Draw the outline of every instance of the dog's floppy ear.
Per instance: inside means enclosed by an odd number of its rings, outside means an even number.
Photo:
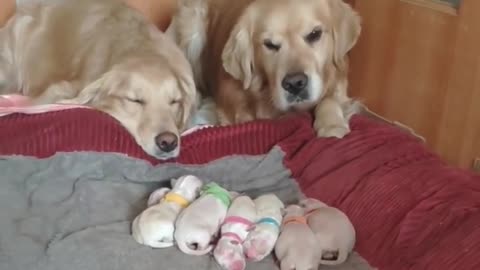
[[[193,77],[181,76],[179,79],[179,83],[182,90],[182,105],[181,103],[182,111],[182,121],[181,126],[186,126],[191,117],[193,116],[197,109],[197,107],[200,101],[196,86],[193,80]]]
[[[254,77],[254,50],[252,37],[254,21],[254,15],[252,9],[247,8],[247,9],[233,28],[222,52],[222,59],[223,67],[227,73],[228,73],[234,78],[242,82],[243,88],[246,89],[250,88]]]
[[[80,92],[75,98],[62,100],[57,103],[64,104],[89,105],[95,102],[99,97],[103,95],[107,95],[111,90],[111,86],[112,82],[116,79],[120,80],[124,79],[120,76],[117,76],[115,71],[109,71],[93,82],[89,84],[83,89]]]
[[[333,23],[334,55],[334,62],[338,69],[345,65],[345,59],[348,53],[356,43],[359,37],[361,30],[361,19],[357,12],[348,4],[340,0],[328,0],[331,13],[330,13]]]
[[[172,188],[176,185],[177,181],[182,177],[175,179],[176,178],[172,178],[170,181],[170,184]]]

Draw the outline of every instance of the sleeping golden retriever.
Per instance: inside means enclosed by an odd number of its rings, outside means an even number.
[[[308,110],[315,107],[315,128],[319,136],[341,138],[349,132],[348,119],[355,111],[356,103],[347,96],[347,54],[356,42],[360,33],[360,19],[350,6],[338,0],[179,0],[177,11],[167,32],[181,48],[192,65],[197,87],[208,95],[212,95],[217,106],[218,116],[221,124],[239,123],[260,118],[274,118],[289,111]]]
[[[179,154],[180,134],[188,120],[196,103],[197,96],[192,71],[188,62],[174,43],[152,25],[138,12],[128,7],[120,1],[110,0],[66,0],[47,5],[41,4],[20,7],[16,14],[0,31],[0,95],[16,92],[32,97],[37,104],[60,103],[89,105],[113,116],[131,133],[139,145],[150,155],[160,159],[174,158]]]

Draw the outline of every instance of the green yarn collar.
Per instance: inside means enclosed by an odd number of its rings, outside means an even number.
[[[230,206],[231,202],[231,197],[228,191],[217,184],[213,182],[211,182],[204,186],[202,190],[202,195],[207,194],[212,195],[216,198],[220,200],[227,208]]]

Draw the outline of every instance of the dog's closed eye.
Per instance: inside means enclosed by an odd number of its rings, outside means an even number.
[[[315,27],[310,33],[305,36],[305,41],[310,44],[317,42],[321,38],[322,34],[322,31],[320,27]]]
[[[179,105],[181,102],[181,100],[179,99],[174,99],[170,101],[169,105],[174,106],[175,105]]]
[[[272,51],[279,51],[281,47],[281,45],[280,44],[276,44],[271,41],[270,39],[268,39],[264,40],[264,43],[263,43],[266,48]]]
[[[140,98],[130,97],[126,97],[126,99],[127,101],[141,105],[145,105],[145,100],[144,100]]]

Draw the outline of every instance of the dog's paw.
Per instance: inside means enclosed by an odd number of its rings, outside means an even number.
[[[319,137],[326,137],[324,138],[333,137],[338,138],[340,139],[347,135],[350,131],[350,129],[348,126],[338,125],[330,125],[326,126],[323,126],[319,128],[316,127],[317,135]]]

